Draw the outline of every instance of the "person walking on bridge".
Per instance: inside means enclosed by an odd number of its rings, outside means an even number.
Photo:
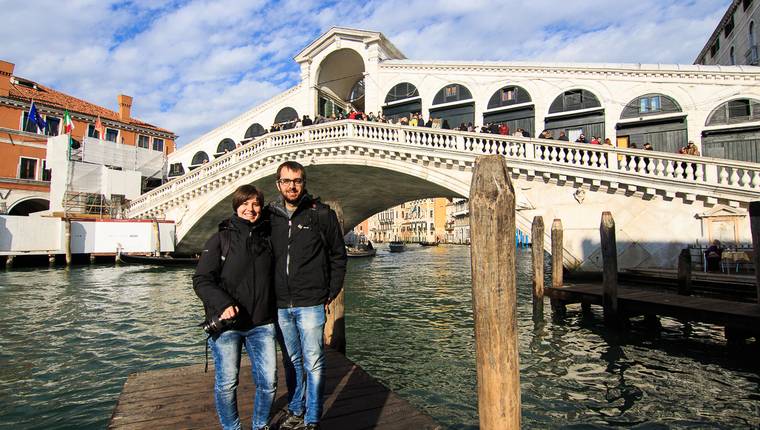
[[[324,375],[324,343],[323,334],[328,306],[341,291],[346,269],[347,256],[341,228],[335,211],[307,193],[305,168],[300,164],[289,160],[278,167],[276,175],[276,185],[281,195],[280,199],[270,204],[273,249],[275,260],[275,290],[286,380],[288,388],[288,415],[279,429],[318,429],[322,411]]]

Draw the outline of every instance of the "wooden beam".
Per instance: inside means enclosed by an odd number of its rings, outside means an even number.
[[[538,322],[543,321],[544,295],[544,224],[542,216],[535,216],[532,223],[532,229],[531,233],[532,241],[532,262],[533,274],[532,287],[533,321]]]
[[[616,324],[618,317],[618,290],[617,272],[618,268],[617,261],[617,253],[615,231],[615,222],[610,212],[606,211],[602,214],[600,226],[600,234],[603,263],[603,297],[602,299],[605,323],[610,324]]]

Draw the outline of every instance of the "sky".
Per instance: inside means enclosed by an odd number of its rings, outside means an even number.
[[[177,133],[179,147],[298,83],[299,69],[293,58],[305,46],[335,25],[382,32],[407,58],[417,60],[456,60],[669,63],[692,64],[731,1],[727,0],[391,0],[334,1],[284,0],[134,0],[130,1],[88,0],[47,1],[0,0],[4,23],[0,27],[0,59],[16,64],[14,74],[117,111],[117,94],[133,95],[132,116]]]

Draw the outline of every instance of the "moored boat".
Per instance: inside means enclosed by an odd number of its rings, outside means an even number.
[[[389,243],[389,248],[390,252],[403,252],[405,249],[405,245],[403,242],[399,241],[392,241],[390,242]]]
[[[145,255],[141,255],[119,254],[119,260],[124,263],[131,264],[153,265],[170,266],[190,266],[197,265],[199,259],[192,257],[161,257]]]
[[[432,242],[425,241],[421,241],[418,243],[422,246],[438,246],[440,242],[436,241]]]
[[[368,239],[362,242],[355,245],[346,245],[347,256],[356,258],[361,257],[371,257],[376,255],[376,250]]]

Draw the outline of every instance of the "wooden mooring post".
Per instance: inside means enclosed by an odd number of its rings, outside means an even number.
[[[750,203],[749,209],[750,219],[750,224],[753,248],[753,260],[756,279],[757,302],[760,303],[760,201],[755,201]]]
[[[618,273],[616,240],[615,233],[615,222],[610,212],[606,211],[602,214],[600,226],[600,235],[603,264],[603,290],[602,299],[604,319],[606,324],[616,324],[618,319],[618,281],[617,277]]]
[[[478,157],[473,175],[470,192],[470,203],[472,290],[475,328],[479,418],[481,430],[520,429],[521,411],[517,332],[517,319],[515,263],[515,197],[505,160],[500,156],[492,155]]]
[[[562,288],[564,283],[563,278],[563,227],[560,219],[554,219],[551,228],[551,236],[552,280],[551,288]],[[554,313],[561,317],[565,312],[565,305],[561,301],[552,299],[551,302],[551,306]]]
[[[533,274],[532,287],[532,317],[534,322],[538,322],[543,321],[544,317],[543,313],[544,303],[544,224],[542,216],[535,216],[532,223],[531,235],[532,237],[532,246],[531,250],[532,256],[532,269]]]
[[[690,296],[692,288],[692,265],[690,252],[688,248],[683,248],[679,255],[677,271],[678,294]]]
[[[65,262],[68,267],[72,264],[72,259],[71,242],[72,238],[71,227],[71,220],[68,218],[64,218],[64,238],[65,244],[64,242],[65,252]]]

